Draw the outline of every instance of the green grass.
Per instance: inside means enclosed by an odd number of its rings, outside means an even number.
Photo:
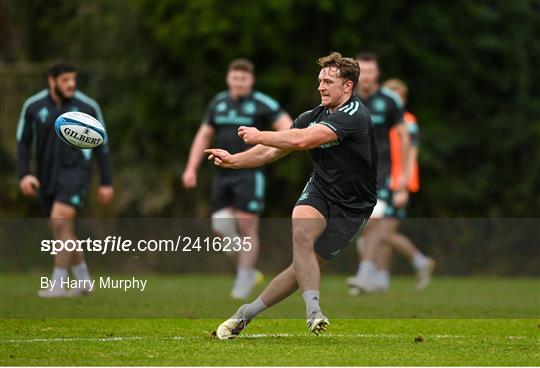
[[[1,322],[0,364],[5,365],[534,365],[540,364],[537,321],[531,320],[333,320],[328,333],[318,337],[308,334],[303,320],[273,320],[263,319],[254,321],[242,337],[229,341],[219,341],[209,337],[208,332],[218,324],[218,320],[155,319],[147,320],[57,320],[5,320]],[[414,339],[420,332],[425,338],[425,342],[415,343]]]
[[[219,341],[209,337],[210,333],[222,320],[233,312],[238,304],[227,299],[232,278],[209,276],[148,276],[149,289],[143,293],[102,290],[87,298],[56,300],[43,300],[36,297],[38,276],[1,276],[0,287],[0,365],[530,365],[540,365],[540,298],[538,279],[438,278],[424,294],[413,293],[413,279],[401,278],[394,280],[391,291],[384,295],[351,297],[346,294],[343,277],[325,275],[322,290],[322,306],[332,322],[326,334],[316,337],[308,333],[303,318],[303,304],[298,294],[253,321],[242,336],[232,341]],[[413,341],[419,333],[426,338],[422,343]]]
[[[36,297],[40,274],[28,275],[0,275],[0,317],[5,318],[214,318],[220,319],[232,313],[241,303],[230,301],[229,294],[233,279],[229,276],[201,275],[142,275],[136,276],[148,279],[147,287],[144,292],[99,289],[91,298],[60,300],[44,300]],[[322,279],[321,292],[322,304],[326,312],[334,318],[353,319],[386,318],[474,318],[478,319],[493,318],[536,318],[540,316],[540,282],[533,278],[457,278],[437,277],[428,289],[421,293],[414,292],[414,279],[405,277],[394,278],[390,292],[382,295],[352,297],[347,294],[344,276],[324,275]],[[296,295],[266,312],[265,318],[304,318],[304,306],[300,296]]]

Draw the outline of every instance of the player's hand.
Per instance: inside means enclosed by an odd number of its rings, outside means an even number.
[[[105,205],[109,204],[112,200],[114,195],[114,190],[112,186],[109,186],[103,185],[98,188],[97,197],[98,201],[101,205]]]
[[[393,193],[393,203],[394,207],[398,208],[402,208],[406,206],[409,199],[409,193],[406,189],[402,189]]]
[[[209,154],[208,160],[213,161],[215,165],[224,168],[234,168],[234,157],[228,151],[220,149],[207,149],[203,152]]]
[[[26,196],[36,196],[36,189],[40,188],[40,183],[36,176],[30,175],[25,175],[20,181],[19,185],[20,187],[21,192]]]
[[[400,188],[400,190],[406,190],[408,183],[407,177],[404,175],[400,175],[398,179],[398,188]]]
[[[245,143],[252,145],[255,145],[261,143],[260,138],[261,132],[256,128],[252,127],[240,126],[238,129],[238,136],[242,139],[243,139]]]
[[[194,170],[185,170],[182,176],[182,182],[185,189],[192,189],[196,187],[197,185],[197,172]]]

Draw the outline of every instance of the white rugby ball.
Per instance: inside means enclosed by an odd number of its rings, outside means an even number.
[[[90,115],[82,112],[68,112],[61,115],[55,120],[55,130],[58,136],[66,143],[74,148],[85,149],[90,149],[100,146],[106,139],[106,132],[104,126],[96,119]]]

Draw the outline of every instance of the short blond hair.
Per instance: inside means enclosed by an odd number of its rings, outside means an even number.
[[[406,83],[402,80],[397,78],[391,78],[393,79],[389,79],[383,83],[383,86],[390,89],[394,90],[398,90],[404,97],[408,97],[408,87]]]

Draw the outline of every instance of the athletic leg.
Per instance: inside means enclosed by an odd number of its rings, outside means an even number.
[[[320,268],[327,262],[315,253],[314,247],[315,241],[324,230],[327,222],[322,215],[311,206],[296,206],[293,212],[293,263],[272,280],[259,297],[251,303],[241,306],[234,315],[219,326],[215,334],[219,339],[230,339],[236,337],[258,313],[288,297],[297,290],[300,285],[306,302],[306,309],[316,317],[320,314],[323,318],[312,318],[313,327],[309,326],[315,334],[324,329],[328,322],[326,318],[321,314],[318,300],[306,299],[306,294],[316,292],[318,296],[320,281]],[[305,257],[306,262],[298,261],[299,256]],[[316,266],[316,271],[312,269]],[[308,326],[310,321],[308,316]]]
[[[431,258],[424,255],[409,238],[404,235],[397,232],[395,232],[387,238],[389,244],[408,259],[411,263],[416,271],[417,275],[417,279],[416,290],[424,290],[429,284],[435,267],[435,261]]]
[[[258,283],[262,282],[262,275],[255,268],[260,249],[259,228],[259,215],[254,213],[247,212],[239,210],[235,210],[236,225],[239,235],[243,239],[248,239],[252,247],[248,250],[242,250],[238,252],[237,267],[237,276],[230,296],[235,299],[246,299],[251,293],[253,289]]]
[[[320,286],[320,269],[318,264],[314,246],[317,239],[326,228],[326,220],[322,214],[314,208],[310,206],[301,205],[295,207],[293,211],[293,266],[301,291],[312,290],[319,290]]]
[[[350,288],[349,292],[355,295],[361,292],[371,292],[376,291],[376,280],[377,276],[379,251],[386,236],[391,233],[395,232],[399,224],[396,218],[372,218],[369,221],[364,234],[361,239],[361,245],[359,245],[357,239],[357,249],[361,247],[361,259],[358,270],[357,275],[346,280]]]
[[[53,226],[53,231],[55,234],[55,238],[63,240],[71,239],[72,240],[76,240],[77,238],[74,227],[74,219],[76,218],[77,212],[76,208],[70,205],[55,200],[51,214]],[[83,251],[74,251],[72,252],[67,252],[66,258],[69,259],[69,265],[76,279],[81,280],[91,280],[86,262],[85,261]],[[70,289],[72,296],[85,295],[91,291],[87,288]]]
[[[54,200],[51,210],[49,220],[54,239],[63,241],[70,240],[76,240],[73,221],[76,216],[76,209],[69,205]],[[72,264],[72,252],[65,250],[60,250],[54,257],[54,267],[51,279],[55,282],[53,290],[43,289],[38,292],[39,297],[63,297],[68,296],[67,292],[62,286],[61,281],[69,276],[69,269]]]
[[[64,241],[69,240],[76,240],[73,221],[76,217],[77,212],[75,208],[61,202],[55,201],[53,204],[50,216],[50,224],[52,229],[53,235],[55,239]],[[73,252],[69,252],[64,250],[55,255],[55,267],[60,267],[68,270],[72,264]]]
[[[235,299],[247,299],[255,286],[263,281],[262,273],[255,269],[260,249],[259,224],[259,216],[264,208],[264,201],[265,181],[264,174],[259,170],[250,170],[248,171],[235,173],[231,181],[231,185],[233,193],[233,206],[235,210],[235,215],[236,227],[241,238],[248,238],[251,245],[251,249],[238,252],[237,267],[237,277],[231,295]]]
[[[297,205],[293,211],[293,267],[306,308],[307,324],[310,331],[317,335],[322,331],[324,331],[329,322],[322,312],[320,305],[320,279],[321,275],[319,261],[315,249],[315,243],[320,236],[325,231],[327,224],[325,217],[317,210],[313,207],[306,205]]]
[[[238,232],[241,238],[249,238],[252,245],[250,251],[240,251],[238,259],[238,267],[244,269],[253,269],[255,266],[257,261],[260,248],[259,231],[259,215],[252,213],[239,210],[235,210],[235,214]]]

